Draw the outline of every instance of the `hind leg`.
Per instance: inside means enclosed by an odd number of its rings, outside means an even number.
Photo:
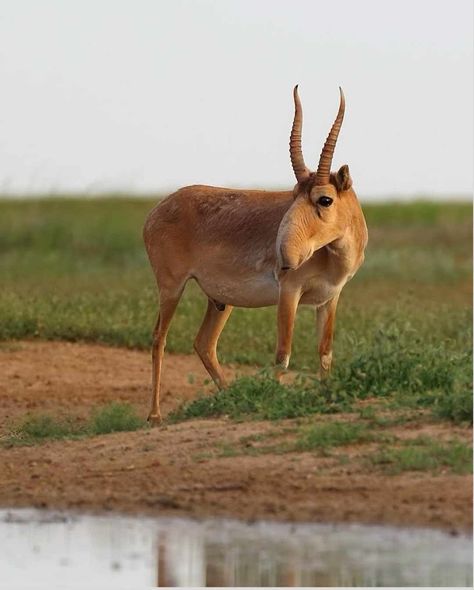
[[[226,322],[232,312],[233,306],[226,305],[222,311],[219,311],[213,301],[209,300],[207,310],[202,324],[194,343],[194,347],[208,372],[219,389],[225,388],[227,384],[217,357],[217,342]]]
[[[160,301],[159,316],[155,328],[153,336],[152,355],[152,392],[151,407],[148,419],[151,423],[156,424],[161,423],[161,417],[159,405],[159,400],[161,380],[162,363],[166,341],[166,337],[169,327],[172,318],[183,291],[183,286],[179,291],[171,293],[163,291],[160,294]]]

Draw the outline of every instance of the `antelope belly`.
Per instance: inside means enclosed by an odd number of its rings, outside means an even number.
[[[264,274],[256,274],[249,276],[228,276],[219,280],[214,277],[210,278],[203,273],[196,274],[194,277],[207,296],[219,302],[238,307],[248,307],[250,308],[276,305],[278,301],[278,284],[272,273],[269,272]]]

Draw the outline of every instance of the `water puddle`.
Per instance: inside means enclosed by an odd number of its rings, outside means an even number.
[[[29,510],[0,510],[0,578],[3,587],[11,589],[27,588],[70,589],[90,587],[137,588],[152,586],[472,586],[472,538],[465,536],[454,536],[428,529],[402,529],[378,526],[309,524],[297,525],[262,522],[251,524],[228,520],[195,521],[186,519],[77,515],[66,513]]]

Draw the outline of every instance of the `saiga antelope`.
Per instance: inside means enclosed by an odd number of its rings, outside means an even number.
[[[157,204],[147,217],[144,228],[144,241],[160,294],[159,316],[154,332],[152,352],[153,366],[152,402],[149,418],[152,422],[160,422],[159,396],[162,362],[169,325],[186,283],[191,278],[195,279],[208,298],[207,311],[193,346],[219,389],[227,386],[216,353],[218,339],[234,306],[255,308],[277,304],[278,332],[276,364],[285,370],[289,363],[295,314],[299,303],[315,305],[317,309],[316,325],[320,360],[320,373],[323,377],[330,371],[336,307],[341,290],[363,262],[367,236],[365,219],[353,188],[348,166],[344,165],[334,174],[330,169],[334,151],[345,111],[345,100],[341,88],[339,110],[322,150],[316,172],[311,172],[305,165],[301,147],[302,109],[296,85],[294,92],[295,113],[290,138],[290,156],[297,183],[292,191],[239,190],[198,185],[182,188]]]

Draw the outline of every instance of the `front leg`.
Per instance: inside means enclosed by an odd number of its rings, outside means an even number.
[[[339,294],[321,306],[317,308],[317,316],[316,320],[318,347],[320,362],[320,368],[319,375],[321,379],[327,377],[331,369],[332,359],[332,350],[336,311]]]
[[[277,371],[280,369],[286,370],[288,366],[291,354],[291,349],[294,325],[296,313],[300,297],[300,293],[292,290],[280,289],[277,314],[278,320],[278,340],[276,358]],[[282,372],[276,374],[279,378]]]

